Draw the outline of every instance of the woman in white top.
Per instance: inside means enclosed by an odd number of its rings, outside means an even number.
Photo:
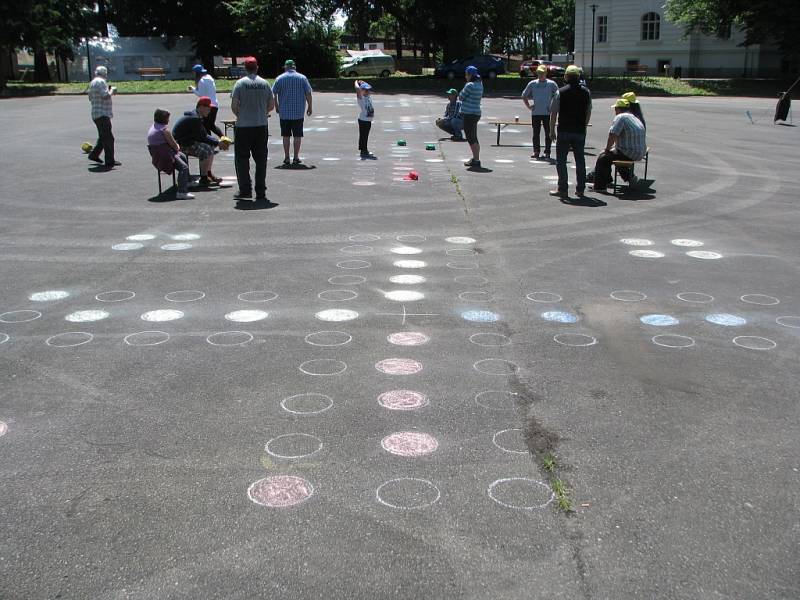
[[[192,69],[195,75],[195,80],[196,86],[189,86],[188,90],[199,97],[205,96],[211,98],[211,110],[208,116],[202,119],[205,127],[209,134],[213,133],[220,137],[224,134],[215,124],[218,111],[218,106],[215,82],[213,78],[201,64],[196,64]]]
[[[359,140],[358,144],[361,158],[363,160],[369,159],[373,160],[377,158],[368,151],[368,139],[372,121],[374,117],[374,109],[371,97],[371,92],[372,86],[367,82],[360,80],[355,80],[355,87],[357,100],[360,111],[358,118],[359,132]]]

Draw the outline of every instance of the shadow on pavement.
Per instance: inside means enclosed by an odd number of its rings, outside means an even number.
[[[582,198],[575,197],[561,198],[560,200],[563,204],[571,206],[577,206],[594,208],[607,206],[607,203],[598,198],[585,196]]]
[[[493,170],[482,166],[480,167],[469,167],[468,166],[467,171],[478,173],[489,173],[493,172]]]
[[[280,205],[272,202],[268,199],[251,201],[253,200],[237,199],[235,207],[236,210],[260,210],[271,209]]]
[[[281,164],[273,168],[276,169],[291,170],[309,170],[316,169],[316,165],[309,165],[302,163],[298,165],[289,165]]]

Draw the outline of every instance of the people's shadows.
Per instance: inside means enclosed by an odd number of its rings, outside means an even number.
[[[268,199],[258,200],[252,200],[237,198],[235,208],[237,210],[260,210],[271,209],[280,205],[272,202]]]
[[[467,167],[467,171],[473,172],[476,173],[489,173],[493,172],[493,170],[486,167],[480,166],[481,167],[473,166],[469,166],[471,167]]]
[[[291,170],[309,170],[316,169],[316,165],[308,165],[304,163],[298,164],[290,164],[288,165],[284,164],[280,164],[274,168],[276,169]]]
[[[93,173],[106,173],[114,169],[110,168],[104,165],[95,165],[87,168],[87,171]]]
[[[652,187],[653,180],[645,180],[641,179],[633,186],[618,186],[617,198],[630,201],[649,200],[655,199],[656,190]]]
[[[466,138],[460,138],[454,139],[450,136],[446,136],[448,137],[442,137],[438,138],[439,143],[440,142],[445,141],[451,141],[457,143],[466,142]]]
[[[561,203],[567,205],[594,208],[607,206],[606,202],[598,198],[586,196],[581,197],[568,197],[560,199]]]
[[[790,127],[796,127],[798,126],[790,123],[782,122],[780,123],[774,123],[779,126]]]

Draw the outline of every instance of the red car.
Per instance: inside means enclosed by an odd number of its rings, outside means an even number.
[[[566,69],[547,61],[531,60],[522,63],[519,71],[520,77],[535,77],[536,68],[541,64],[547,67],[548,71],[547,75],[550,79],[563,77]]]

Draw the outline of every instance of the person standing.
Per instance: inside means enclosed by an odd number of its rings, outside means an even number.
[[[642,160],[647,152],[646,135],[645,128],[641,121],[631,113],[629,100],[619,98],[613,106],[615,115],[610,128],[605,149],[597,156],[593,178],[593,187],[595,192],[604,192],[612,182],[611,169],[614,160],[635,161]],[[625,181],[632,185],[637,184],[638,178],[627,169],[620,169],[620,173]]]
[[[569,151],[572,150],[575,162],[577,183],[576,192],[578,197],[583,197],[586,183],[585,160],[584,154],[586,130],[590,120],[592,108],[591,94],[588,88],[580,83],[581,69],[574,64],[566,68],[565,77],[567,84],[559,89],[557,94],[553,99],[550,110],[550,137],[556,139],[556,165],[558,176],[558,188],[550,191],[550,195],[564,198],[568,197],[569,180],[566,161]]]
[[[250,156],[252,155],[255,165],[255,184],[256,200],[266,200],[266,178],[267,158],[268,116],[275,106],[272,90],[266,81],[258,75],[258,63],[254,57],[247,57],[244,62],[246,75],[237,81],[231,93],[231,109],[236,117],[234,147],[236,173],[239,187],[237,198],[252,198],[253,185],[250,176]]]
[[[372,122],[374,118],[374,107],[371,97],[371,92],[372,86],[367,82],[360,80],[356,80],[354,84],[359,110],[358,120],[359,132],[359,137],[358,144],[361,160],[376,160],[375,156],[368,151],[368,140]]]
[[[219,137],[223,137],[223,133],[216,125],[216,119],[219,107],[217,97],[215,81],[202,64],[195,64],[192,69],[195,75],[195,86],[189,86],[188,90],[199,97],[207,97],[211,99],[211,109],[206,117],[203,118],[203,123],[209,134],[214,133]]]
[[[435,124],[444,131],[450,134],[452,141],[463,141],[462,131],[463,129],[463,121],[461,111],[462,104],[458,97],[458,91],[452,87],[447,92],[449,102],[445,109],[443,117],[436,120]]]
[[[465,77],[467,82],[458,97],[462,104],[462,112],[464,132],[472,153],[472,158],[464,163],[468,168],[480,168],[480,146],[477,134],[477,125],[481,115],[481,99],[483,95],[483,85],[478,70],[475,66],[471,65],[465,68]]]
[[[88,156],[91,161],[101,163],[100,154],[104,152],[104,163],[106,171],[122,164],[115,160],[114,144],[115,140],[112,131],[111,119],[113,118],[112,97],[116,92],[116,88],[109,86],[107,82],[107,68],[99,65],[95,70],[95,77],[88,86],[88,98],[91,104],[91,117],[96,126],[98,137],[96,144]]]
[[[312,89],[306,77],[296,71],[296,63],[289,58],[284,65],[285,72],[276,78],[272,88],[275,100],[276,111],[279,115],[281,131],[285,156],[283,164],[289,166],[290,138],[294,137],[293,158],[290,164],[297,165],[301,163],[299,155],[303,134],[304,115],[311,116],[313,112],[312,107]]]
[[[538,78],[528,83],[522,94],[522,98],[526,107],[531,110],[534,154],[530,158],[539,159],[541,147],[540,142],[540,135],[542,127],[544,128],[545,142],[545,158],[549,160],[551,153],[550,118],[550,108],[552,100],[558,92],[558,85],[553,81],[547,78],[547,66],[539,65],[536,71]]]

